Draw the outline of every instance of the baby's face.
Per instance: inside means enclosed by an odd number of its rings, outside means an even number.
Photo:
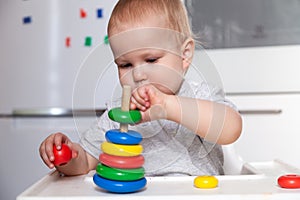
[[[173,94],[178,91],[182,82],[187,67],[184,64],[181,49],[182,44],[180,44],[179,40],[182,36],[178,33],[169,29],[162,28],[158,25],[156,26],[152,24],[150,27],[136,26],[128,26],[117,32],[110,38],[110,44],[115,58],[115,62],[118,66],[119,78],[122,85],[130,85],[133,90],[145,84],[152,84],[161,91],[167,94]]]
[[[144,85],[145,84],[152,84],[161,91],[167,94],[173,94],[177,92],[182,82],[185,71],[182,64],[182,58],[174,53],[161,49],[151,49],[146,48],[129,52],[117,58],[115,61],[118,67],[120,81],[122,85],[130,85],[134,89]]]

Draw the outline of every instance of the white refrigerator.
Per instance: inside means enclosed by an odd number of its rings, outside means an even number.
[[[81,132],[87,129],[95,119],[97,114],[101,114],[105,101],[104,96],[112,91],[108,86],[96,88],[102,95],[94,99],[95,93],[89,94],[89,87],[95,83],[80,81],[80,88],[76,91],[76,78],[84,76],[87,78],[93,75],[92,71],[80,74],[80,68],[89,54],[99,45],[104,49],[109,47],[105,44],[107,20],[116,1],[99,0],[75,1],[67,0],[63,1],[55,0],[37,1],[25,0],[0,0],[0,128],[0,156],[1,160],[0,169],[0,200],[13,200],[19,194],[49,171],[40,158],[38,150],[40,144],[49,134],[60,131],[66,133],[72,140],[77,141]],[[105,55],[101,55],[97,56],[101,60]],[[74,102],[74,91],[77,97]],[[106,57],[107,62],[113,62]],[[75,110],[76,120],[73,116]],[[99,68],[102,62],[98,62]]]

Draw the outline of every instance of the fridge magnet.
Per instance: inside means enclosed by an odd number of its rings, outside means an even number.
[[[103,18],[103,9],[99,8],[98,10],[97,8],[97,18]]]
[[[71,45],[71,38],[70,37],[66,37],[65,41],[65,45],[66,47],[70,47]]]
[[[29,24],[33,21],[32,20],[31,16],[26,16],[24,17],[23,18],[23,24]]]
[[[92,46],[92,37],[88,36],[86,37],[85,38],[85,46]]]
[[[80,10],[80,17],[82,18],[86,18],[87,17],[87,13],[82,7]]]
[[[104,44],[108,45],[109,43],[109,39],[107,34],[104,38]]]

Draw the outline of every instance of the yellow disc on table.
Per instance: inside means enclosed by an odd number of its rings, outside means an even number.
[[[212,176],[197,176],[194,180],[194,186],[198,188],[206,189],[215,188],[218,186],[218,179],[216,177]]]
[[[143,150],[143,149],[142,145],[126,145],[116,144],[108,142],[103,142],[101,145],[101,150],[105,153],[110,155],[121,156],[136,156],[141,154]]]

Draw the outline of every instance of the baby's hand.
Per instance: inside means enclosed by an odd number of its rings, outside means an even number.
[[[150,106],[150,101],[148,94],[147,94],[149,89],[148,88],[143,86],[144,87],[140,87],[134,90],[132,94],[130,108],[131,109],[133,110],[138,109],[141,111],[146,111]]]
[[[67,136],[61,133],[54,133],[56,134],[52,134],[45,139],[41,144],[39,149],[40,155],[45,164],[51,169],[55,167],[54,166],[53,162],[55,159],[53,152],[53,148],[56,147],[57,150],[60,150],[62,146],[63,142],[64,143],[67,145],[68,145],[72,152],[72,158],[76,158],[78,156],[78,152],[75,148],[75,145],[71,142]]]
[[[158,119],[162,119],[166,118],[166,99],[167,99],[169,95],[165,94],[152,85],[145,85],[140,87],[133,91],[131,100],[131,104],[130,109],[138,109],[141,111],[142,117],[142,122],[144,122]]]

